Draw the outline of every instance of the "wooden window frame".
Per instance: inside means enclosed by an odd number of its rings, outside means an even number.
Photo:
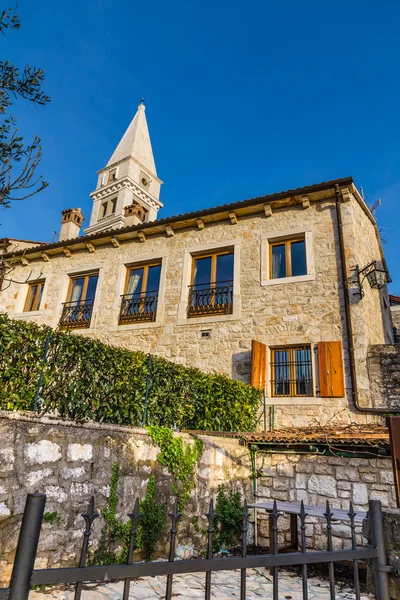
[[[158,266],[162,268],[162,262],[151,262],[149,263],[131,265],[127,266],[127,270],[125,280],[124,291],[124,295],[128,295],[127,294],[128,285],[131,271],[142,269],[144,269],[143,273],[143,277],[141,289],[140,294],[141,296],[145,296],[148,291],[154,291],[156,290],[147,290],[148,272],[150,267]],[[160,273],[160,282],[161,280],[161,271]]]
[[[304,243],[305,254],[306,262],[306,273],[300,276],[303,276],[307,274],[307,245],[306,240],[304,235],[280,240],[270,241],[269,244],[269,273],[270,279],[284,279],[288,277],[292,277],[292,261],[291,244],[297,242],[303,241]],[[277,278],[273,276],[273,247],[285,245],[285,255],[286,273],[285,277]]]
[[[89,280],[89,278],[95,276],[99,279],[99,272],[92,272],[90,273],[84,273],[75,275],[71,275],[69,283],[66,302],[72,302],[71,298],[73,286],[73,280],[84,278],[84,284],[82,290],[82,297],[77,303],[85,302],[87,300],[86,296]],[[95,298],[92,299],[94,303]],[[97,291],[97,284],[96,289]]]
[[[295,345],[281,346],[270,348],[271,380],[271,397],[277,398],[304,397],[310,397],[310,394],[298,394],[296,391],[296,374],[295,351],[309,349],[310,353],[311,382],[312,388],[312,392],[311,396],[314,396],[314,378],[313,371],[312,348],[312,344],[297,344]],[[289,354],[289,380],[290,394],[275,394],[275,352],[287,351]]]
[[[45,280],[40,280],[38,281],[28,283],[29,287],[24,307],[24,312],[28,312],[39,311],[45,283]],[[28,308],[32,300],[33,290],[34,286],[39,286],[39,292],[37,292],[32,304],[32,308]]]
[[[144,322],[155,321],[158,308],[158,297],[160,289],[161,279],[162,261],[153,261],[131,265],[127,266],[124,289],[124,293],[121,297],[121,304],[119,320],[119,324],[126,324],[138,322]],[[128,285],[132,271],[143,269],[143,276],[140,290],[131,294],[128,293]],[[159,285],[157,290],[147,290],[148,283],[149,269],[153,267],[160,267],[160,276]]]
[[[232,254],[234,261],[235,259],[234,254],[234,250],[232,249],[230,250],[225,250],[202,253],[197,255],[192,255],[192,261],[191,280],[191,285],[195,285],[194,281],[195,275],[195,264],[197,259],[211,258],[210,288],[216,287],[217,282],[216,278],[217,270],[217,260],[218,256],[227,255]],[[234,279],[232,277],[232,282]]]

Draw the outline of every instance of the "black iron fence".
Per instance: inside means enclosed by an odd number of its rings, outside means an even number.
[[[350,561],[354,564],[354,590],[356,600],[360,600],[360,591],[358,565],[359,561],[373,560],[375,566],[376,594],[377,600],[390,600],[387,562],[383,534],[381,504],[375,500],[369,501],[369,515],[372,538],[372,546],[358,548],[356,543],[355,526],[356,513],[350,503],[349,517],[351,532],[351,550],[332,550],[332,523],[333,513],[327,502],[325,514],[327,537],[327,551],[308,551],[306,544],[306,527],[307,515],[302,502],[300,513],[300,551],[280,554],[278,547],[279,512],[275,501],[272,513],[272,553],[259,556],[247,556],[248,506],[244,504],[242,518],[241,555],[226,558],[214,557],[212,550],[215,516],[213,500],[206,515],[208,521],[206,558],[175,561],[175,549],[178,523],[181,516],[176,503],[170,515],[171,520],[169,562],[133,563],[133,555],[138,523],[141,517],[138,500],[129,516],[131,523],[129,550],[126,564],[95,566],[86,566],[92,524],[99,515],[94,508],[93,497],[86,512],[81,516],[86,520],[79,566],[74,568],[33,569],[37,551],[46,498],[44,494],[30,494],[27,499],[20,532],[8,596],[8,600],[28,600],[31,586],[75,583],[75,600],[81,600],[83,582],[104,582],[112,580],[124,580],[122,600],[128,600],[132,578],[167,575],[165,599],[171,600],[174,574],[205,573],[204,600],[210,600],[212,585],[212,573],[221,570],[240,570],[240,600],[246,600],[246,570],[253,568],[266,568],[271,570],[273,581],[273,600],[278,600],[279,586],[279,567],[301,565],[303,600],[308,600],[308,584],[307,565],[324,563],[329,565],[330,598],[335,600],[335,562]]]

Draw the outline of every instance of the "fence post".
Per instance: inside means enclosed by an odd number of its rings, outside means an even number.
[[[30,582],[34,566],[46,500],[45,494],[28,494],[25,506],[14,563],[10,584],[9,600],[28,600],[30,588]]]
[[[369,512],[368,514],[370,522],[372,545],[378,550],[378,555],[374,563],[376,590],[376,594],[377,600],[390,600],[389,583],[389,577],[385,544],[383,526],[381,503],[379,500],[369,500]]]

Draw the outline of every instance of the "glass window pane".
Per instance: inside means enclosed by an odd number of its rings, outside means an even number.
[[[140,295],[142,288],[144,269],[143,267],[139,268],[129,270],[129,275],[126,293],[132,295],[132,297],[136,297]]]
[[[233,281],[233,264],[234,256],[233,252],[231,253],[217,256],[216,282],[226,282]]]
[[[291,254],[292,272],[292,276],[296,276],[303,275],[307,274],[306,254],[305,245],[305,240],[293,242],[291,244]]]
[[[86,301],[90,301],[94,299],[95,297],[96,288],[97,286],[98,276],[97,274],[95,275],[89,276],[88,281],[88,285],[86,295]]]
[[[73,279],[71,283],[71,285],[70,296],[69,301],[74,302],[79,302],[82,298],[82,294],[84,283],[84,279],[83,277],[81,278]]]
[[[312,377],[311,354],[311,348],[303,348],[301,349],[295,349],[294,355],[295,357],[296,389],[296,395],[312,395]]]
[[[158,292],[159,288],[160,277],[161,269],[161,265],[155,265],[149,267],[148,272],[147,287],[146,292]]]
[[[284,395],[290,395],[290,377],[289,354],[289,350],[274,350],[274,386],[273,393],[275,396]]]
[[[281,244],[272,246],[272,277],[273,279],[286,277],[286,249],[285,244]]]
[[[199,287],[209,287],[211,280],[211,271],[212,257],[207,257],[205,258],[201,258],[195,259],[194,271],[193,284]]]
[[[42,298],[43,293],[44,285],[45,284],[41,283],[37,285],[37,288],[35,300],[35,310],[39,310]]]

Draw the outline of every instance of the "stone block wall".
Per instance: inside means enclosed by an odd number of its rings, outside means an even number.
[[[47,494],[46,513],[57,513],[57,522],[43,522],[37,561],[37,568],[75,565],[79,556],[84,522],[80,515],[86,509],[91,495],[95,495],[97,509],[107,504],[112,465],[116,462],[120,465],[118,516],[125,521],[137,495],[143,499],[150,474],[156,475],[159,500],[170,507],[173,502],[170,474],[157,461],[158,449],[143,429],[99,424],[77,424],[48,417],[40,418],[26,414],[0,412],[0,585],[7,582],[11,572],[27,492],[39,492]],[[196,470],[196,487],[185,509],[185,515],[178,531],[177,558],[188,558],[205,548],[205,537],[193,526],[193,517],[197,515],[201,528],[207,524],[204,518],[211,497],[215,497],[218,485],[223,483],[236,489],[250,502],[268,500],[299,501],[324,506],[327,499],[332,506],[347,509],[351,499],[357,509],[367,510],[368,497],[378,499],[388,508],[396,506],[390,459],[339,458],[308,454],[258,453],[256,457],[257,481],[257,495],[254,497],[249,449],[237,440],[203,435],[204,450]],[[310,548],[326,548],[325,524],[317,519],[307,518],[307,543]],[[268,547],[268,517],[265,511],[257,509],[257,540],[259,545]],[[334,523],[334,548],[346,547],[349,543],[350,530],[344,523]],[[281,516],[279,526],[279,541],[281,545],[289,541],[289,519]],[[94,523],[92,541],[94,549],[98,542],[102,526],[102,518]],[[250,515],[249,544],[254,540],[254,512]],[[162,557],[168,547],[165,543],[158,548]],[[361,530],[357,530],[358,542],[363,543]],[[193,442],[191,436],[183,435],[188,444]]]
[[[259,453],[256,458],[256,469],[258,473],[257,486],[257,502],[273,499],[285,501],[302,501],[306,504],[325,506],[327,499],[331,506],[345,510],[349,508],[350,501],[352,501],[356,510],[367,511],[369,499],[379,499],[385,508],[396,507],[396,501],[391,460],[387,458],[359,458],[333,457],[308,454],[265,454]],[[307,547],[317,549],[326,549],[326,531],[325,520],[308,516],[306,529]],[[333,539],[334,549],[350,548],[350,527],[343,522],[335,522],[333,526]],[[269,546],[268,531],[268,515],[258,510],[258,545]],[[282,546],[290,541],[289,520],[285,519],[280,526],[280,537],[279,542]],[[362,545],[363,541],[360,525],[357,529],[357,542]]]
[[[368,353],[368,366],[371,389],[371,400],[375,407],[383,407],[389,409],[400,409],[400,344],[394,344],[392,345],[381,345],[371,346]]]
[[[132,510],[136,495],[143,499],[150,474],[156,475],[159,500],[172,508],[174,498],[171,488],[171,475],[156,460],[159,450],[143,429],[93,424],[79,425],[47,418],[41,419],[15,413],[0,413],[0,584],[9,580],[27,493],[39,492],[47,494],[46,513],[55,513],[60,522],[43,522],[36,567],[40,568],[76,565],[80,552],[84,522],[80,514],[86,510],[90,497],[94,493],[97,509],[103,508],[107,502],[113,462],[120,464],[119,499],[118,512],[121,520],[128,521],[126,514]],[[197,514],[201,528],[206,525],[202,515],[207,512],[210,499],[215,496],[219,484],[227,483],[248,497],[251,490],[249,451],[235,440],[203,437],[204,449],[196,471],[196,488],[185,510],[185,517],[179,527],[177,557],[188,557],[204,546],[204,537],[195,530],[191,518]],[[103,522],[101,518],[95,521],[92,538],[93,548],[97,546]],[[166,552],[167,545],[160,548],[161,555]],[[187,442],[192,443],[193,437],[185,435]]]
[[[398,306],[392,306],[391,309],[392,320],[394,331],[395,329],[395,335],[398,337],[395,340],[396,343],[400,343],[400,305]]]

